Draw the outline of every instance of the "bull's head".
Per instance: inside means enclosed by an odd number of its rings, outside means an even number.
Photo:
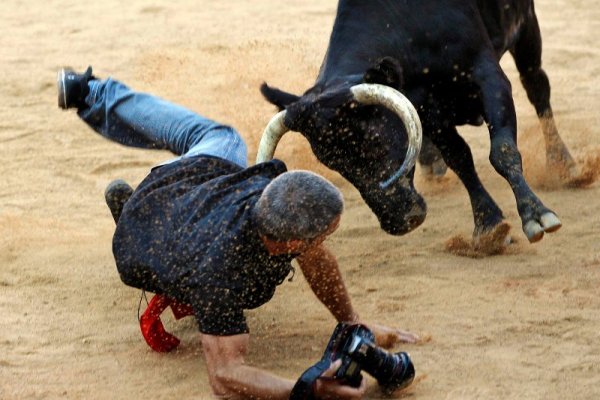
[[[331,85],[317,85],[300,97],[263,85],[261,91],[268,100],[283,110],[273,117],[263,134],[259,147],[257,163],[272,159],[277,143],[288,130],[298,131],[305,136],[317,158],[326,166],[338,172],[353,184],[378,218],[382,229],[391,234],[400,235],[411,231],[424,221],[426,214],[426,203],[413,187],[414,165],[421,147],[422,133],[420,120],[412,104],[398,91],[401,81],[400,76],[390,78],[389,68],[384,70],[385,60],[357,80],[347,79]]]

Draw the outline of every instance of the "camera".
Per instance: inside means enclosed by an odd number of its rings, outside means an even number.
[[[406,387],[412,383],[415,375],[415,370],[412,362],[408,354],[404,352],[390,353],[376,345],[374,335],[365,325],[356,324],[339,323],[335,329],[325,351],[323,358],[333,362],[341,358],[342,364],[336,373],[335,378],[350,386],[357,387],[361,385],[363,370],[375,378],[383,392],[387,394]]]

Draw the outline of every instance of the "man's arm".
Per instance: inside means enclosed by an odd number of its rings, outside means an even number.
[[[413,333],[394,328],[390,328],[380,325],[368,323],[360,320],[357,313],[353,309],[350,298],[344,283],[335,257],[322,243],[309,249],[296,258],[310,287],[317,297],[328,309],[339,322],[360,322],[365,324],[373,331],[378,345],[389,348],[399,342],[416,343],[420,338]]]
[[[215,395],[227,399],[288,399],[294,384],[291,380],[283,379],[261,370],[245,365],[244,360],[248,348],[249,340],[249,334],[242,334],[230,336],[218,336],[201,334],[201,340],[206,361],[210,384]]]
[[[346,288],[341,275],[336,258],[323,244],[319,244],[310,248],[306,251],[296,258],[301,269],[310,287],[317,297],[327,308],[331,312],[338,322],[358,322],[358,315],[354,312],[349,295]]]
[[[216,397],[227,399],[267,399],[271,400],[288,399],[294,385],[293,381],[278,377],[263,370],[245,365],[244,358],[247,352],[249,341],[249,334],[243,334],[228,336],[219,336],[200,334],[211,387]],[[328,380],[318,380],[315,386],[315,392],[320,399],[360,399],[365,392],[366,388],[364,382],[359,389],[341,385],[338,381]],[[325,377],[332,377],[339,366],[339,361],[321,375]]]

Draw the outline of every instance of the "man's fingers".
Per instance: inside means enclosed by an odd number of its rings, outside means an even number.
[[[361,381],[360,388],[359,386],[358,390],[360,393],[360,397],[361,397],[366,393],[367,387],[367,380],[363,378]]]
[[[375,336],[376,342],[379,346],[383,348],[388,349],[392,347],[398,343],[418,343],[420,339],[418,335],[410,332],[398,329],[386,327],[381,325],[371,324],[372,325],[366,324],[371,329]]]
[[[350,386],[344,385],[338,385],[335,389],[333,398],[340,399],[361,399],[365,393],[366,389],[366,385],[365,383],[366,379],[363,379],[360,388],[354,388]]]
[[[399,341],[405,343],[416,343],[420,341],[420,337],[417,335],[411,332],[398,330],[398,333]]]
[[[341,365],[342,362],[340,358],[332,363],[326,371],[321,374],[321,377],[328,378],[332,378]]]
[[[337,360],[320,377],[324,379],[318,379],[315,389],[315,394],[319,398],[325,400],[335,399],[338,400],[358,400],[362,398],[366,392],[367,386],[366,379],[362,378],[360,386],[356,388],[342,383],[339,380],[331,379],[337,370],[341,365],[341,360]]]

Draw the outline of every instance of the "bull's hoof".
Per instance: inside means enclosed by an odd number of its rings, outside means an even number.
[[[422,164],[421,167],[423,172],[423,176],[428,180],[433,180],[441,178],[446,174],[448,168],[446,164],[443,159],[439,159],[430,164]]]
[[[540,241],[543,237],[545,232],[551,233],[557,231],[562,225],[560,221],[556,215],[551,212],[547,212],[540,217],[539,221],[534,220],[530,220],[525,223],[523,227],[523,230],[530,243],[534,243]]]
[[[548,159],[546,165],[548,171],[557,177],[562,185],[569,186],[576,186],[581,178],[581,172],[576,164],[570,159],[568,163],[563,160]]]
[[[511,226],[507,222],[502,221],[494,227],[486,231],[474,234],[472,240],[467,239],[459,235],[452,238],[445,242],[445,246],[446,250],[456,255],[473,258],[481,258],[500,254],[504,253],[512,242],[509,234]]]
[[[582,169],[578,166],[575,166],[569,169],[568,173],[560,175],[561,182],[563,186],[570,188],[583,188],[588,186],[595,182],[600,174],[598,171],[595,163],[592,163],[592,165],[584,165]]]
[[[573,188],[579,188],[588,186],[594,182],[598,174],[594,172],[596,168],[590,168],[586,165],[581,166],[576,163],[565,148],[562,152],[557,150],[547,156],[546,166],[548,171],[559,179],[560,184],[563,186]]]
[[[595,174],[591,172],[583,173],[566,178],[562,181],[565,187],[572,188],[583,188],[588,186],[595,182],[596,178]]]
[[[474,236],[473,241],[474,249],[479,252],[489,255],[500,254],[511,242],[511,238],[509,234],[511,225],[504,221],[503,221],[491,229],[487,231]]]

